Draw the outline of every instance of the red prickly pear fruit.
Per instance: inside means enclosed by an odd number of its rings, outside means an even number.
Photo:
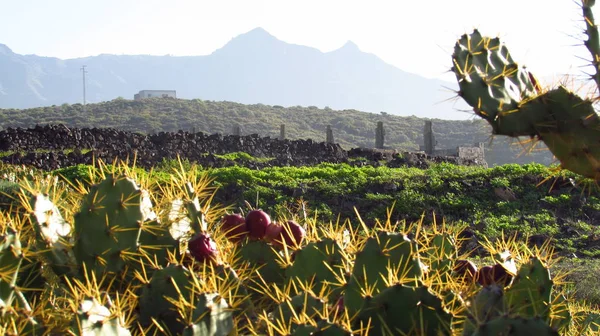
[[[246,224],[249,235],[252,239],[260,239],[264,238],[267,228],[271,222],[270,216],[262,210],[251,210],[246,216]]]
[[[344,304],[344,298],[342,295],[338,300],[335,306],[338,311],[343,311],[345,307]]]
[[[208,234],[200,233],[194,236],[188,243],[188,250],[193,257],[194,257],[196,261],[202,262],[215,260],[218,256],[218,252],[216,244],[211,238]]]
[[[305,229],[293,220],[289,220],[282,225],[282,229],[278,238],[274,240],[274,245],[282,246],[283,242],[289,247],[300,246],[306,234]]]
[[[485,266],[478,270],[475,277],[478,283],[482,286],[486,286],[490,285],[494,283],[493,268],[492,266]]]
[[[473,281],[474,278],[477,273],[477,266],[471,261],[464,259],[460,259],[455,262],[454,271],[459,277],[464,279],[468,281]]]
[[[276,242],[276,239],[280,239],[279,238],[283,229],[281,225],[274,221],[270,223],[267,227],[265,234],[265,239],[274,243]]]
[[[223,217],[221,223],[221,229],[225,236],[232,242],[238,242],[242,240],[248,233],[248,231],[245,218],[239,214],[228,214]]]
[[[342,314],[345,308],[344,303],[344,298],[342,295],[337,301],[331,308],[330,310],[330,314],[333,315]]]
[[[512,281],[513,280],[513,276],[507,272],[505,268],[500,264],[497,264],[493,266],[493,277],[494,283],[495,283],[504,287],[508,286]]]

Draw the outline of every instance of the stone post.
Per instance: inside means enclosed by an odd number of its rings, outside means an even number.
[[[332,144],[334,143],[333,133],[330,125],[327,125],[326,132],[326,142]]]
[[[280,135],[279,140],[284,140],[285,138],[285,124],[281,124],[280,127]]]
[[[241,134],[241,127],[238,125],[234,126],[233,125],[233,129],[232,131],[233,135],[238,136],[242,135]]]
[[[432,121],[425,121],[424,132],[424,139],[425,153],[431,156],[434,152],[436,143],[434,135],[432,129]]]
[[[380,120],[377,124],[376,132],[375,147],[378,149],[383,149],[384,147],[384,143],[385,131],[383,127],[383,122],[381,121]]]

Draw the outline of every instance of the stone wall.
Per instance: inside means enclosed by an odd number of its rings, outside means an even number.
[[[487,164],[485,158],[484,150],[482,146],[478,147],[458,147],[457,150],[457,156],[461,158],[472,160],[479,162],[487,167]]]
[[[94,159],[101,159],[109,163],[115,158],[123,159],[136,157],[136,165],[145,168],[155,167],[165,159],[174,159],[179,156],[207,167],[219,167],[233,165],[243,165],[258,169],[269,166],[295,166],[314,165],[322,162],[382,165],[381,161],[392,162],[403,155],[392,150],[353,149],[349,151],[343,150],[339,145],[309,140],[283,140],[255,135],[240,136],[213,134],[178,132],[164,132],[148,135],[128,132],[110,128],[75,129],[60,125],[48,125],[27,129],[19,128],[0,131],[0,151],[15,153],[3,156],[0,160],[6,163],[31,165],[40,169],[49,170],[81,164],[91,164]],[[274,158],[267,162],[258,162],[250,160],[229,160],[214,156],[234,152],[245,152],[255,157]],[[426,156],[418,159],[415,166],[422,166],[425,161],[437,162],[441,160],[461,164],[471,165],[480,163],[454,158],[430,158]],[[413,160],[396,160],[394,164],[410,164]],[[366,158],[367,162],[353,162],[355,157]]]
[[[455,157],[467,160],[472,160],[477,162],[481,165],[486,167],[488,166],[485,157],[484,148],[481,146],[474,147],[464,146],[460,146],[455,148],[439,149],[433,149],[433,156],[451,157]]]

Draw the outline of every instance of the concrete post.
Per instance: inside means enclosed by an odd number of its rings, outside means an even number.
[[[330,125],[327,125],[326,132],[326,142],[332,144],[334,143],[333,133]]]
[[[425,153],[431,156],[434,152],[436,143],[432,128],[432,121],[425,121],[424,132],[424,139]]]
[[[284,140],[285,138],[285,124],[281,124],[280,127],[280,135],[279,140]]]
[[[242,135],[241,134],[241,127],[238,125],[234,126],[233,125],[233,129],[232,131],[233,135],[238,136]]]
[[[384,147],[385,130],[384,130],[382,121],[379,121],[377,124],[376,132],[375,147],[378,149],[383,149]]]

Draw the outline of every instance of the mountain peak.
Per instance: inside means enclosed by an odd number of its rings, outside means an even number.
[[[358,46],[353,42],[349,40],[343,45],[343,46],[339,48],[332,51],[330,52],[335,53],[352,53],[350,54],[360,53],[361,51]]]
[[[246,33],[239,35],[242,36],[248,36],[264,38],[276,38],[263,28],[261,27],[257,27],[251,30]]]
[[[354,50],[358,51],[360,50],[358,46],[353,42],[350,40],[349,40],[339,49],[348,50]]]
[[[255,49],[258,47],[263,48],[267,48],[275,46],[284,42],[281,41],[261,27],[257,27],[245,33],[239,35],[233,38],[224,46],[216,51],[214,53],[219,53],[228,50],[235,52],[243,52]]]
[[[244,41],[247,43],[264,43],[276,41],[280,41],[276,37],[271,34],[261,27],[257,27],[245,33],[239,35],[233,38],[230,42],[231,43],[235,41]]]

